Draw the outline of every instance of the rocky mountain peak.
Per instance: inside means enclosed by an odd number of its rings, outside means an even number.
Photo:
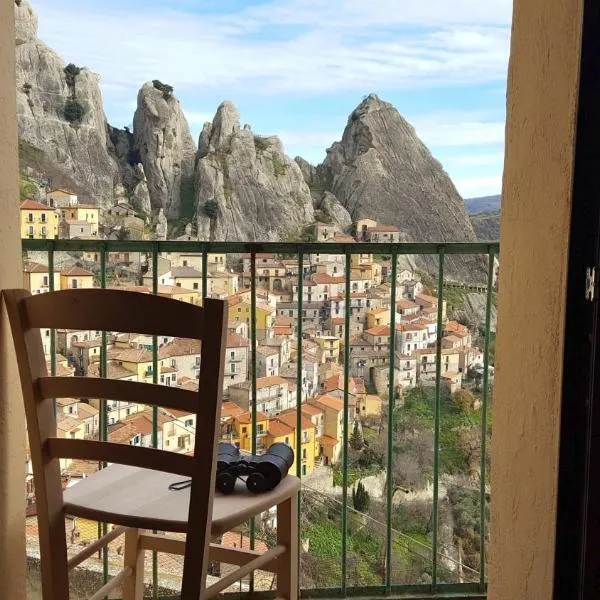
[[[38,23],[38,18],[36,13],[27,0],[21,0],[21,2],[15,4],[15,16],[16,38],[16,44],[19,45],[29,41],[33,41],[37,39]]]
[[[229,147],[231,136],[240,130],[240,113],[232,101],[224,101],[219,106],[217,110],[213,121],[210,142],[215,151],[226,151]]]
[[[136,111],[134,117],[133,146],[143,166],[152,208],[157,209],[163,208],[166,214],[171,218],[179,217],[184,203],[184,212],[193,213],[193,176],[196,148],[190,133],[189,127],[178,100],[173,94],[173,88],[167,84],[154,80],[143,85],[138,94]]]
[[[351,114],[341,139],[328,149],[326,159],[317,169],[321,179],[354,219],[366,217],[375,218],[380,222],[398,226],[406,236],[407,241],[475,241],[475,235],[465,210],[463,201],[446,172],[418,137],[414,129],[392,105],[371,94],[364,99]],[[468,277],[474,270],[469,260],[452,262],[453,275]]]

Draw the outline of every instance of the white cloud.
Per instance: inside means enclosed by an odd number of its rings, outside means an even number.
[[[188,123],[188,124],[197,126],[201,126],[208,122],[212,122],[215,113],[201,112],[196,112],[183,110]]]
[[[494,145],[504,143],[505,123],[499,120],[489,120],[485,119],[473,120],[478,116],[471,113],[453,113],[443,114],[421,115],[414,117],[411,121],[419,136],[428,146],[435,147]]]
[[[453,182],[463,198],[467,198],[499,194],[501,193],[502,183],[502,174],[490,176],[480,177],[453,177]]]
[[[373,89],[386,90],[501,81],[505,78],[508,50],[509,31],[502,10],[484,8],[493,3],[480,0],[460,0],[457,5],[440,0],[424,3],[404,3],[400,11],[397,2],[383,0],[372,2],[308,0],[277,1],[248,8],[234,15],[201,14],[172,9],[172,2],[160,9],[150,6],[143,10],[136,2],[124,3],[63,0],[58,7],[56,0],[38,0],[43,39],[69,60],[88,65],[102,76],[103,92],[111,99],[119,99],[136,92],[142,82],[158,77],[181,89],[195,92],[240,90],[246,94],[291,94],[300,95],[337,92],[365,92]],[[427,4],[428,12],[414,4]]]
[[[482,167],[491,166],[495,167],[502,166],[504,159],[504,152],[498,152],[496,153],[474,155],[455,155],[451,156],[444,161],[446,167]]]

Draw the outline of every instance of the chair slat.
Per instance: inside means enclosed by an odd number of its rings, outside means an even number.
[[[38,381],[39,391],[41,398],[76,398],[111,399],[146,405],[160,406],[165,408],[196,413],[198,409],[199,392],[174,387],[131,381],[101,378],[83,377],[40,377]]]
[[[150,448],[89,440],[54,438],[48,438],[46,442],[47,452],[51,458],[68,458],[108,462],[166,472],[191,477],[194,470],[194,460],[191,456]]]
[[[167,298],[136,292],[92,288],[63,290],[27,297],[22,303],[27,325],[31,328],[83,329],[152,335],[156,334],[197,339],[202,339],[204,324],[204,312],[202,308],[185,302],[176,302]]]

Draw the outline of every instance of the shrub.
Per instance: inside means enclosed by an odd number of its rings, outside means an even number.
[[[174,89],[173,87],[160,81],[156,79],[152,81],[154,87],[163,93],[163,96],[166,100],[172,96]]]
[[[358,451],[362,449],[364,445],[364,438],[363,434],[362,427],[359,421],[355,421],[352,433],[349,441],[351,448]]]
[[[287,170],[287,165],[282,161],[281,157],[277,154],[273,154],[272,159],[273,167],[275,176],[278,177],[284,176]]]
[[[68,98],[65,104],[64,111],[64,118],[70,123],[74,123],[80,121],[85,112],[84,108],[79,101],[73,98]]]
[[[205,202],[202,208],[204,214],[209,218],[214,219],[218,216],[219,212],[219,206],[217,201],[213,200],[209,200]]]
[[[64,68],[64,72],[66,77],[66,83],[70,88],[74,88],[76,78],[79,74],[81,72],[81,68],[72,63],[70,63]]]
[[[352,491],[352,498],[353,506],[355,510],[362,513],[366,513],[368,509],[370,502],[370,496],[368,492],[365,488],[362,482],[359,481],[356,487]]]
[[[258,152],[263,152],[269,149],[271,145],[271,142],[266,138],[259,136],[254,136],[254,142],[255,150]]]

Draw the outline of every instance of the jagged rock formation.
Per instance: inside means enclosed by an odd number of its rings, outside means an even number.
[[[499,240],[500,226],[500,211],[495,211],[493,212],[486,212],[470,215],[470,219],[474,230],[478,239],[482,241],[495,241]]]
[[[313,206],[309,188],[305,182],[298,164],[284,155],[280,140],[276,136],[266,137],[255,136],[248,124],[241,128],[239,114],[232,102],[223,102],[218,109],[213,122],[205,125],[199,138],[196,171],[197,217],[199,239],[225,240],[273,241],[295,237],[302,228],[313,221]]]
[[[163,208],[169,218],[179,217],[184,212],[189,212],[193,204],[193,174],[196,149],[178,100],[170,93],[149,82],[144,84],[138,94],[137,107],[134,118],[134,151],[138,151],[141,162],[144,168],[152,208]]]
[[[475,234],[464,208],[463,201],[449,177],[417,136],[414,129],[392,105],[371,94],[351,114],[341,140],[328,149],[326,159],[317,169],[330,190],[355,219],[364,217],[399,226],[410,241],[475,241]],[[481,267],[478,260],[466,259],[447,259],[448,268],[454,278],[470,280]],[[434,262],[425,260],[430,270]]]
[[[333,223],[339,227],[341,231],[348,232],[351,230],[352,222],[352,218],[350,214],[342,204],[337,199],[334,195],[329,192],[324,192],[320,205],[321,211],[330,218]]]
[[[70,79],[65,71],[66,64],[55,52],[37,38],[37,16],[27,1],[23,0],[19,5],[15,4],[16,32],[16,62],[17,106],[20,138],[31,148],[39,150],[52,166],[52,172],[46,174],[52,179],[51,184],[57,186],[66,181],[83,198],[99,204],[111,203],[113,188],[118,178],[118,169],[115,159],[109,154],[106,123],[97,75],[84,68],[76,72]],[[71,113],[72,123],[66,119],[66,107],[70,103],[83,113]]]

